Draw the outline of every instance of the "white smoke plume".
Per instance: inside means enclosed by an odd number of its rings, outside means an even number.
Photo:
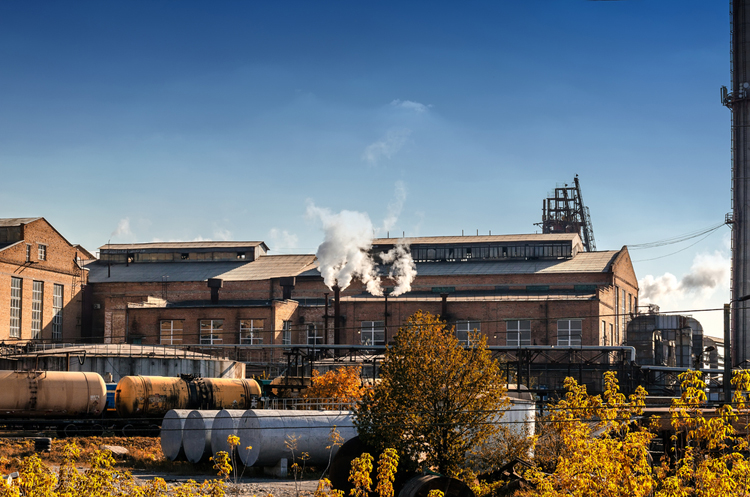
[[[710,296],[718,288],[722,286],[728,286],[729,282],[730,260],[718,251],[711,254],[700,254],[696,256],[691,267],[691,271],[680,280],[670,273],[666,273],[658,278],[648,275],[639,281],[640,295],[641,299],[648,303],[656,303],[657,300],[666,298],[671,299],[684,297],[688,294],[696,293],[704,297]]]
[[[324,279],[325,284],[331,289],[337,284],[342,291],[350,285],[353,278],[357,277],[365,284],[369,293],[379,296],[383,293],[374,263],[369,254],[372,245],[373,233],[373,226],[367,214],[345,210],[335,214],[325,208],[320,208],[311,203],[307,209],[308,217],[320,219],[325,235],[324,240],[318,248],[316,255],[318,259],[318,268]]]
[[[383,231],[389,231],[395,224],[400,216],[403,205],[406,199],[406,187],[403,181],[397,181],[395,184],[395,198],[389,203],[386,217],[383,222]]]
[[[345,210],[334,214],[328,209],[318,207],[311,203],[307,207],[307,217],[320,220],[325,234],[323,243],[319,246],[316,255],[318,259],[318,268],[327,286],[332,289],[337,284],[342,291],[349,286],[354,278],[358,278],[366,287],[368,293],[377,296],[383,296],[382,282],[375,263],[370,254],[374,233],[372,222],[367,214],[358,212]],[[396,285],[390,295],[397,296],[411,290],[411,284],[416,276],[416,267],[407,244],[402,240],[394,248],[379,256],[383,263],[390,264],[389,277],[395,280]]]
[[[380,255],[381,260],[387,264],[392,264],[388,276],[396,281],[396,285],[391,293],[392,296],[398,296],[411,290],[411,284],[414,280],[417,274],[416,265],[411,255],[408,244],[402,238],[394,248]]]
[[[129,236],[132,235],[129,218],[124,218],[119,221],[117,228],[111,233],[111,237]]]

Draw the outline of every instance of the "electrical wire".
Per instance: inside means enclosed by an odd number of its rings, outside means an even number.
[[[727,223],[723,222],[718,224],[703,228],[698,230],[673,237],[647,243],[627,245],[629,250],[637,250],[655,248],[678,243],[709,234],[719,229]]]

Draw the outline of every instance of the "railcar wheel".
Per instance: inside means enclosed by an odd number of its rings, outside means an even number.
[[[78,435],[78,431],[79,431],[77,426],[73,424],[69,424],[64,427],[63,432],[65,437],[74,437]]]

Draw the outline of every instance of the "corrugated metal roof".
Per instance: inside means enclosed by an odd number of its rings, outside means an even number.
[[[27,224],[42,218],[38,217],[32,218],[0,218],[0,227],[12,227],[19,226],[22,224]]]
[[[604,251],[580,253],[571,259],[549,260],[501,261],[436,262],[416,264],[418,276],[480,275],[519,274],[600,272],[607,272],[612,261],[619,251]]]
[[[620,251],[601,251],[599,252],[580,252],[574,257],[570,259],[546,260],[506,260],[484,261],[477,260],[456,262],[430,262],[416,263],[417,276],[483,275],[529,274],[548,273],[588,273],[592,272],[601,273],[609,271],[611,263]],[[320,277],[320,273],[314,266],[298,275],[302,277]],[[379,267],[378,272],[382,275],[389,273],[386,267]]]
[[[244,281],[261,280],[278,277],[295,276],[314,266],[315,256],[311,254],[304,255],[276,255],[262,256],[258,260],[249,262],[236,262],[232,261],[220,262],[179,262],[116,264],[111,265],[109,278],[107,263],[103,261],[94,261],[85,266],[89,271],[89,282],[93,283],[122,282],[161,282],[165,275],[170,282],[179,281],[205,281],[210,278],[220,278],[226,281]]]
[[[121,250],[128,249],[133,250],[156,249],[173,249],[206,248],[239,248],[254,247],[266,244],[262,241],[190,241],[188,242],[155,242],[124,244],[106,244],[98,248],[101,251],[110,249],[113,250]]]
[[[552,293],[546,293],[538,295],[529,294],[525,295],[489,295],[467,296],[459,296],[449,295],[448,302],[470,302],[474,301],[483,302],[508,301],[534,301],[557,300],[575,301],[590,300],[596,297],[596,293],[578,294]],[[427,295],[412,296],[408,293],[395,297],[390,296],[388,301],[395,302],[439,302],[443,300],[438,294],[433,296]],[[353,302],[382,301],[384,297],[376,297],[364,294],[356,296],[341,296],[341,302]]]
[[[526,234],[504,235],[454,236],[409,237],[404,238],[410,245],[417,244],[436,244],[485,243],[538,242],[561,241],[572,241],[578,239],[580,242],[580,236],[575,233],[562,233],[560,234]],[[392,245],[397,243],[403,238],[380,238],[373,240],[373,245]]]

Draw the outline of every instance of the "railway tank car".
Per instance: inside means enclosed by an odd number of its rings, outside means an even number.
[[[120,380],[115,391],[115,406],[118,416],[125,418],[140,417],[161,418],[171,409],[205,409],[210,410],[233,409],[249,409],[255,406],[255,402],[262,394],[260,385],[253,379],[203,378],[195,378],[191,376],[171,377],[147,376],[125,376]]]
[[[0,416],[8,418],[28,418],[95,417],[100,416],[106,407],[107,391],[103,378],[98,373],[82,372],[33,371],[0,371]]]

